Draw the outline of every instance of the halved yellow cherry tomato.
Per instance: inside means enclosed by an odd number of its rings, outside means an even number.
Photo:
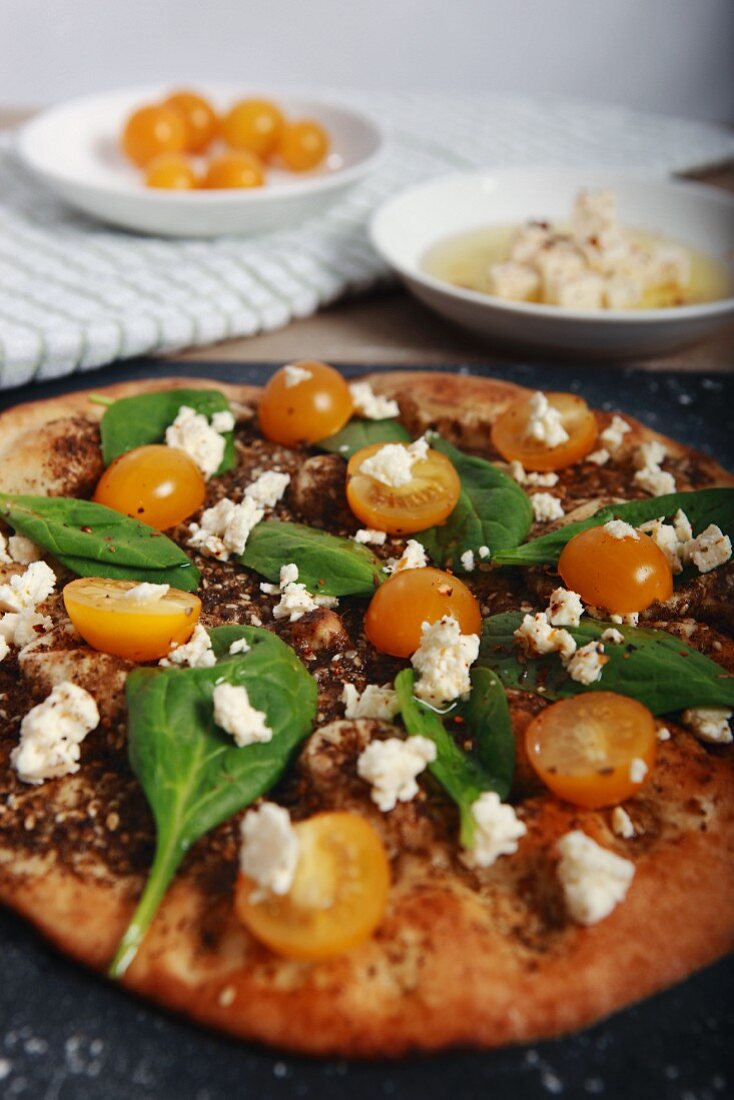
[[[361,472],[362,464],[385,445],[378,443],[361,449],[352,456],[347,467],[347,498],[351,509],[358,518],[368,526],[399,535],[417,532],[441,523],[450,515],[457,503],[461,492],[460,478],[450,460],[440,452],[429,448],[426,458],[415,461],[411,469],[412,479],[403,486],[395,488]],[[407,447],[407,444],[393,444],[399,447]]]
[[[313,360],[304,360],[290,365],[292,371],[285,367],[276,372],[266,384],[259,407],[259,422],[264,435],[275,442],[286,445],[314,443],[339,431],[350,418],[354,410],[354,403],[347,383],[340,373],[325,363]],[[309,377],[299,376],[298,372],[307,372]]]
[[[128,451],[113,461],[102,476],[96,487],[93,500],[160,530],[169,528],[189,517],[203,505],[206,491],[204,477],[195,462],[182,450],[160,444],[151,444]]]
[[[581,532],[568,541],[559,558],[558,570],[567,587],[577,592],[584,602],[617,614],[627,614],[643,610],[655,601],[668,599],[672,595],[673,583],[671,568],[662,550],[647,536],[616,538],[600,525]]]
[[[213,108],[207,99],[195,92],[185,89],[170,94],[164,101],[163,105],[179,111],[185,120],[187,133],[186,150],[193,153],[201,153],[206,149],[216,135],[219,127],[219,120]]]
[[[404,570],[395,574],[376,590],[365,615],[364,626],[366,637],[377,649],[396,657],[410,657],[421,643],[421,627],[423,622],[433,623],[445,616],[456,617],[463,634],[481,634],[481,611],[475,596],[463,582],[449,573],[430,567]]]
[[[239,876],[235,891],[235,913],[251,933],[278,954],[299,959],[320,959],[341,954],[358,946],[370,937],[384,914],[390,883],[389,864],[383,842],[372,825],[359,815],[349,812],[329,812],[318,814],[293,826],[299,840],[299,857],[293,884],[288,894],[283,897],[270,893],[262,900],[252,901],[258,894],[256,885],[244,875]]]
[[[537,471],[548,471],[560,469],[579,461],[594,448],[598,432],[596,418],[583,399],[575,395],[567,393],[546,393],[549,404],[561,414],[561,424],[570,437],[565,442],[550,448],[543,442],[532,438],[526,434],[530,413],[529,404],[532,397],[522,398],[510,406],[493,425],[491,436],[494,447],[508,461],[517,460],[527,469]]]
[[[277,145],[284,126],[284,117],[278,106],[272,101],[252,98],[240,101],[234,104],[228,113],[222,120],[222,135],[226,143],[233,149],[250,151],[260,157],[265,157],[271,153]]]
[[[525,732],[526,751],[531,764],[541,779],[558,797],[583,807],[594,808],[616,804],[629,797],[641,786],[654,764],[656,744],[656,724],[650,711],[636,700],[610,692],[599,691],[581,694],[558,702],[541,711],[529,724]],[[647,770],[641,779],[633,777],[635,760],[644,760]]]
[[[317,167],[326,157],[329,147],[329,136],[321,125],[311,119],[303,119],[284,124],[277,143],[276,151],[286,168],[292,171],[306,171]]]
[[[197,596],[172,588],[165,594],[142,598],[128,593],[139,587],[134,581],[121,581],[102,578],[78,578],[64,586],[63,599],[67,612],[74,626],[82,637],[92,648],[134,661],[151,661],[166,656],[174,644],[181,645],[190,639],[200,615],[201,602]]]

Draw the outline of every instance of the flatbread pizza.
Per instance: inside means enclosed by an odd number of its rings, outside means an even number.
[[[156,1003],[236,1036],[309,1053],[375,1057],[459,1045],[491,1047],[574,1031],[684,977],[730,950],[734,932],[734,773],[729,720],[734,703],[733,478],[713,461],[619,413],[593,412],[577,395],[534,393],[507,382],[438,373],[391,372],[346,383],[333,369],[308,361],[277,371],[264,390],[203,380],[157,379],[71,394],[11,409],[0,416],[0,896],[63,952]]]

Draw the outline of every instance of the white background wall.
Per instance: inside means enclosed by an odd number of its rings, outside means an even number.
[[[0,0],[0,104],[37,104],[99,89],[153,80],[194,82],[204,77],[258,84],[290,82],[364,86],[490,89],[583,96],[653,111],[734,122],[734,0]]]

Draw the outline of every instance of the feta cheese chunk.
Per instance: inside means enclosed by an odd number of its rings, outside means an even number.
[[[264,507],[274,507],[282,498],[290,482],[290,474],[271,471],[266,471],[244,489],[244,497],[251,500],[257,505]]]
[[[241,748],[256,743],[267,743],[272,740],[273,731],[267,724],[267,715],[251,705],[246,687],[223,682],[215,686],[213,694],[213,711],[215,724],[232,736],[237,746]]]
[[[604,664],[610,659],[604,655],[604,644],[597,641],[592,641],[578,648],[571,658],[564,663],[571,679],[582,684],[587,685],[598,681],[601,677]]]
[[[340,700],[345,704],[345,718],[350,719],[357,719],[361,718],[391,721],[400,710],[396,691],[388,684],[380,686],[373,684],[367,685],[361,694],[353,684],[344,683]]]
[[[590,462],[598,466],[603,466],[608,462],[611,456],[609,451],[605,448],[600,448],[586,455],[585,461]]]
[[[365,382],[350,383],[349,388],[357,415],[367,419],[381,419],[399,417],[400,409],[397,401],[384,396],[375,394],[370,383]]]
[[[654,242],[649,249],[649,258],[651,269],[651,280],[658,284],[663,284],[683,288],[689,285],[691,278],[691,255],[687,249],[677,244],[665,242]]]
[[[569,660],[575,652],[577,647],[576,642],[571,634],[566,630],[551,626],[547,615],[544,611],[533,614],[525,614],[521,624],[514,632],[514,636],[528,657],[536,657],[551,653],[558,652],[563,660]]]
[[[148,582],[142,582],[129,589],[122,594],[122,599],[126,602],[132,604],[143,604],[159,600],[166,596],[171,586],[167,584],[159,584]]]
[[[465,550],[460,556],[460,561],[463,569],[467,572],[472,572],[475,568],[475,557],[472,550]]]
[[[410,444],[390,443],[383,446],[361,464],[360,473],[393,488],[399,488],[409,483],[413,477],[412,470],[415,463],[426,458],[429,449],[427,441],[423,437]]]
[[[664,460],[667,455],[667,449],[663,444],[656,440],[651,440],[641,444],[635,453],[633,461],[636,468],[641,469],[648,467],[659,466]]]
[[[7,541],[7,547],[13,561],[20,564],[29,564],[38,560],[42,557],[40,548],[30,539],[24,536],[15,534],[9,537]]]
[[[546,278],[544,285],[544,300],[549,304],[575,310],[597,310],[603,308],[605,284],[601,276],[591,271],[587,271],[571,276],[557,275]]]
[[[232,554],[238,555],[243,553],[251,531],[264,517],[264,510],[250,497],[245,496],[241,503],[236,503],[226,497],[202,513],[200,524],[195,522],[189,525],[190,536],[187,541],[188,546],[220,561],[228,561]]]
[[[297,364],[288,364],[283,367],[285,388],[293,388],[313,377],[313,375],[311,371]]]
[[[681,715],[681,721],[699,740],[713,744],[727,744],[732,742],[733,737],[731,728],[729,723],[733,713],[731,709],[720,707],[697,707],[684,710]]]
[[[614,539],[621,540],[626,539],[639,540],[640,536],[637,530],[629,524],[619,519],[613,519],[604,524],[603,530]]]
[[[230,412],[223,410],[226,416],[215,414],[218,427],[215,428],[204,414],[198,413],[190,406],[182,405],[173,423],[165,430],[165,445],[183,450],[190,456],[207,479],[216,473],[223,459],[225,447],[225,438],[220,432],[230,430],[235,424]]]
[[[621,417],[615,414],[612,419],[611,423],[600,433],[599,440],[613,457],[624,443],[624,436],[631,431],[631,426]]]
[[[535,521],[539,523],[549,522],[553,520],[562,518],[565,514],[560,500],[549,493],[543,492],[530,495],[530,500],[532,507]]]
[[[38,612],[34,608],[30,607],[20,612],[9,612],[0,617],[0,635],[6,643],[21,649],[35,640],[39,634],[49,631],[53,625],[51,618]]]
[[[611,826],[614,834],[624,839],[630,839],[634,837],[636,833],[632,820],[626,810],[622,806],[618,806],[613,809],[611,816]]]
[[[98,725],[100,718],[95,700],[89,692],[69,680],[56,685],[45,700],[31,709],[22,720],[19,745],[11,751],[10,760],[22,782],[37,785],[47,779],[75,773],[79,770],[80,745],[88,733]]]
[[[526,438],[542,443],[549,448],[558,446],[569,439],[569,435],[563,426],[561,412],[549,404],[546,394],[541,391],[536,391],[531,397],[528,403],[528,421],[526,425],[524,434]]]
[[[277,620],[287,619],[291,622],[298,621],[307,613],[320,607],[333,608],[338,606],[338,599],[334,597],[312,595],[303,583],[298,582],[299,571],[294,562],[281,566],[279,584],[275,585],[264,582],[260,584],[260,590],[269,595],[280,595],[280,599],[273,609],[273,617]]]
[[[559,586],[552,592],[546,614],[551,626],[578,626],[584,611],[583,603],[579,594]]]
[[[355,542],[362,544],[384,545],[387,538],[387,532],[375,529],[365,528],[357,531],[353,537]]]
[[[669,729],[666,727],[662,726],[657,729],[656,737],[660,741],[666,741],[671,739],[671,735]]]
[[[28,565],[23,573],[12,576],[8,582],[0,585],[0,611],[19,613],[35,609],[37,605],[47,599],[55,587],[56,576],[51,568],[43,561],[35,561]]]
[[[242,873],[255,882],[261,889],[252,893],[251,901],[255,902],[266,897],[268,892],[281,896],[287,895],[293,884],[300,854],[298,837],[293,827],[287,809],[270,802],[263,802],[258,808],[249,810],[245,815],[240,826],[241,842],[239,863]]]
[[[518,460],[512,460],[508,465],[508,471],[511,477],[520,485],[527,485],[541,487],[553,487],[559,482],[559,476],[554,472],[543,473],[534,471],[527,472]]]
[[[623,274],[618,274],[606,278],[603,285],[603,303],[608,309],[617,310],[631,309],[640,305],[643,296],[644,288],[642,280]]]
[[[502,803],[496,792],[483,792],[470,808],[475,826],[473,841],[471,848],[464,852],[461,858],[466,866],[486,868],[492,866],[500,856],[514,854],[518,848],[518,841],[528,832],[525,824],[519,820],[513,807],[506,803]]]
[[[687,516],[682,509],[678,509],[672,520],[673,527],[680,542],[686,542],[693,538],[693,532],[691,524]]]
[[[560,839],[557,846],[560,857],[557,872],[559,880],[563,888],[566,907],[572,919],[583,925],[592,925],[606,918],[620,902],[624,900],[635,873],[634,864],[599,845],[580,830],[572,830]]]
[[[250,650],[250,646],[244,637],[232,642],[229,647],[228,652],[229,655],[234,655],[246,653]]]
[[[533,265],[541,278],[543,289],[543,300],[548,301],[549,284],[570,281],[583,276],[586,270],[584,257],[574,244],[566,240],[552,240],[536,255]]]
[[[613,627],[605,629],[601,636],[602,642],[609,644],[615,644],[619,645],[624,643],[624,637],[622,633],[614,628]]]
[[[403,802],[411,801],[419,791],[416,777],[423,772],[427,765],[436,759],[436,745],[429,739],[422,736],[411,736],[404,740],[393,738],[371,741],[359,756],[357,762],[357,774],[372,785],[371,798],[382,812],[388,812],[395,808],[398,801]]]
[[[684,545],[681,552],[684,561],[691,562],[697,567],[700,573],[707,573],[728,561],[732,555],[732,545],[729,536],[724,534],[716,524],[711,524],[694,539],[688,540]]]
[[[655,519],[640,525],[639,530],[650,537],[653,541],[664,554],[671,568],[673,574],[681,573],[683,567],[681,559],[683,546],[679,539],[674,526],[663,523],[661,519]]]
[[[616,229],[617,221],[616,195],[610,188],[595,190],[581,190],[577,196],[574,204],[572,220],[572,226],[574,237],[579,240],[586,240],[592,237],[598,238]]]
[[[197,623],[191,638],[187,643],[173,646],[166,657],[159,661],[159,666],[166,667],[185,666],[195,668],[206,668],[211,667],[216,663],[216,659],[209,634],[201,624]]]
[[[641,784],[644,780],[648,772],[648,766],[642,758],[634,758],[630,763],[629,773],[630,781],[636,784]]]
[[[493,263],[487,268],[486,283],[488,293],[508,300],[527,301],[537,296],[540,285],[540,278],[537,272],[531,267],[513,260]]]
[[[533,264],[541,251],[550,241],[552,236],[550,228],[546,223],[530,222],[516,230],[510,242],[509,259],[520,264]]]
[[[469,669],[479,654],[479,638],[476,634],[463,635],[458,622],[454,616],[445,616],[433,624],[423,622],[421,629],[421,644],[411,658],[412,665],[422,675],[415,688],[415,696],[432,705],[439,706],[470,694],[471,687]]]
[[[407,570],[426,567],[428,564],[428,559],[423,545],[415,539],[408,539],[403,553],[399,559],[392,558],[388,560],[383,568],[384,572],[392,574]]]

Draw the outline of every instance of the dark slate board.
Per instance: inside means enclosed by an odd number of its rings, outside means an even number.
[[[734,1094],[730,1036],[734,1030],[734,958],[727,959],[674,988],[571,1038],[489,1053],[456,1052],[430,1057],[413,1057],[397,1062],[352,1063],[288,1057],[212,1034],[144,1004],[64,960],[10,913],[0,913],[0,1096],[45,1100],[275,1100],[288,1097],[413,1100],[440,1100],[451,1095],[464,1100],[548,1100],[553,1097],[644,1100],[717,1100]],[[734,466],[731,411],[734,406],[734,376],[638,372],[630,369],[506,364],[472,371],[543,388],[580,391],[595,406],[622,409],[675,438],[713,454],[725,465]],[[85,387],[159,374],[209,376],[232,382],[260,383],[273,367],[225,363],[185,364],[138,361],[57,382],[3,393],[0,408]]]

